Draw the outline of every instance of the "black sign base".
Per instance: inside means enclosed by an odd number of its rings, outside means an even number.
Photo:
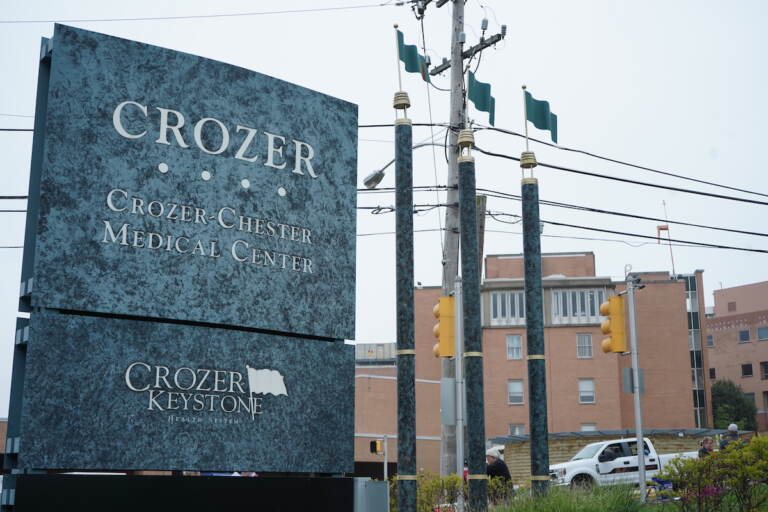
[[[239,510],[281,512],[318,511],[353,512],[353,478],[314,478],[210,477],[93,475],[17,475],[14,512],[57,510],[71,510],[81,512],[157,511],[167,512],[175,510],[194,511]]]

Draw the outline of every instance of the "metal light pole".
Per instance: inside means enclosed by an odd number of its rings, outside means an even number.
[[[402,118],[396,115],[395,126],[396,160],[395,164],[396,178],[396,254],[397,340],[398,440],[398,476],[397,495],[398,509],[402,512],[415,512],[416,502],[416,449],[415,394],[414,299],[413,205],[412,188],[412,125],[406,114],[410,103],[407,92],[399,91],[394,96],[394,109],[402,111]]]
[[[635,298],[634,294],[638,284],[638,278],[633,276],[628,276],[626,281],[628,302],[629,318],[630,341],[633,387],[633,395],[635,422],[635,427],[638,462],[638,472],[640,496],[641,502],[645,502],[646,492],[644,438],[643,438],[642,415],[640,397],[639,374],[639,367],[637,343],[635,303]]]
[[[464,463],[464,440],[465,414],[464,412],[466,403],[465,398],[465,392],[463,376],[463,353],[464,349],[463,340],[463,317],[462,294],[462,280],[460,276],[457,276],[454,283],[455,325],[455,361],[456,377],[455,382],[456,430],[456,474],[463,479]],[[463,491],[458,494],[457,512],[464,512],[464,502]]]
[[[546,495],[549,485],[549,466],[545,356],[542,288],[538,180],[533,177],[522,177],[522,203],[525,286],[526,332],[529,405],[531,469],[532,488],[535,495]],[[532,169],[537,165],[533,152],[526,151],[522,154],[520,166],[524,169]]]
[[[462,282],[463,336],[465,350],[463,354],[466,386],[467,408],[467,424],[469,475],[469,502],[472,512],[484,512],[487,508],[487,479],[485,457],[485,442],[482,335],[480,316],[480,279],[478,261],[478,240],[476,216],[476,202],[475,169],[474,160],[470,153],[474,142],[473,132],[468,129],[464,129],[459,133],[458,142],[461,154],[458,158],[459,166],[459,203]]]

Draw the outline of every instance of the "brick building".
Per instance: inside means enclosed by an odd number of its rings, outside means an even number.
[[[623,284],[596,275],[594,253],[544,253],[542,263],[549,432],[562,432],[625,429],[634,428],[633,396],[622,391],[622,370],[630,366],[630,357],[602,353],[599,304],[623,289]],[[646,287],[636,293],[640,366],[644,369],[645,391],[642,400],[645,427],[653,429],[685,429],[711,426],[711,409],[708,404],[707,354],[702,352],[701,341],[706,335],[698,314],[704,311],[701,270],[692,274],[673,277],[663,272],[638,273]],[[481,285],[486,439],[529,433],[523,260],[521,254],[487,256],[484,267],[485,277]],[[441,292],[440,287],[426,287],[415,290],[415,329],[417,394],[417,463],[420,468],[439,472],[440,442],[440,361],[432,355],[434,318],[430,312]],[[356,373],[356,461],[381,463],[383,457],[369,453],[368,443],[373,436],[396,435],[396,387],[394,359],[380,361],[385,364],[376,366],[375,347],[360,348]],[[390,461],[396,458],[396,443],[390,442]]]
[[[768,281],[714,291],[714,314],[706,319],[708,332],[705,345],[709,363],[708,375],[710,379],[730,380],[740,386],[748,398],[754,402],[757,408],[757,431],[768,431]]]

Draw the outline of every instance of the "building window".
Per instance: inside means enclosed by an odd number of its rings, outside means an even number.
[[[748,364],[742,364],[741,367],[741,371],[742,377],[752,377],[753,375],[753,371],[752,364],[750,363]]]
[[[768,340],[768,327],[758,327],[757,330],[757,339],[760,340]]]
[[[768,411],[768,391],[763,391],[763,409]]]
[[[510,435],[517,436],[524,435],[524,424],[510,424],[509,427],[509,431]]]
[[[577,334],[577,358],[593,358],[592,334]]]
[[[735,312],[736,310],[736,303],[735,301],[733,302],[728,302],[727,306],[728,312]]]
[[[716,378],[716,369],[714,368],[710,368],[709,371],[709,377],[711,380],[715,380]]]
[[[525,325],[525,300],[524,291],[514,291],[510,292],[491,292],[491,325]]]
[[[579,379],[579,403],[586,404],[595,403],[595,386],[594,379]]]
[[[738,331],[738,339],[740,343],[747,342],[751,341],[750,340],[749,333],[750,335],[749,330],[742,330]]]
[[[582,423],[580,426],[580,431],[583,432],[593,432],[597,431],[597,428],[596,423]]]
[[[749,393],[743,393],[744,396],[750,403],[755,404],[755,393],[751,392]]]
[[[601,319],[599,312],[599,306],[605,299],[605,293],[604,289],[568,289],[566,290],[554,290],[551,292],[552,318],[552,324],[595,324],[600,323]]]
[[[706,346],[709,347],[714,347],[715,345],[714,340],[714,336],[710,334],[706,336]]]
[[[512,405],[524,404],[523,384],[523,380],[508,380],[508,403]]]
[[[760,363],[761,373],[761,379],[764,380],[768,380],[768,361],[766,361]]]
[[[522,359],[522,346],[521,335],[507,335],[506,339],[507,347],[507,360],[518,360]]]

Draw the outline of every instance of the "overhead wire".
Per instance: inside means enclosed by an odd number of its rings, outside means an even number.
[[[630,213],[603,209],[554,201],[550,201],[545,199],[539,199],[541,205],[589,212],[610,215],[660,222],[704,229],[708,229],[746,235],[768,237],[768,233],[743,230],[732,228],[699,224],[677,220],[670,220]],[[521,196],[509,193],[478,187],[476,191],[490,197],[509,200],[520,201],[522,200]],[[358,192],[365,192],[370,193],[375,192],[386,193],[390,193],[395,189],[389,188],[383,188],[379,189],[358,189]],[[423,187],[414,187],[414,192],[429,191],[433,190],[431,186],[427,186],[425,191]],[[441,185],[441,190],[447,190],[449,187]]]
[[[768,233],[749,231],[737,229],[699,224],[682,221],[664,219],[623,212],[621,212],[559,202],[540,199],[539,202],[542,205],[610,215],[647,220],[685,226],[735,233],[739,234],[768,237]],[[521,196],[482,188],[477,188],[477,192],[483,192],[487,193],[493,197],[518,201],[522,200]]]
[[[541,219],[541,223],[557,226],[573,228],[619,235],[652,240],[657,241],[660,239],[656,236],[646,235],[622,231],[610,230],[606,229],[547,220]],[[698,247],[733,250],[768,254],[768,250],[711,243],[670,238],[666,240],[670,243],[682,244],[686,247]],[[498,221],[497,216],[508,216],[522,219],[520,215],[503,212],[490,212],[486,211],[487,215]],[[508,224],[511,222],[499,221]],[[380,212],[384,214],[390,212]]]
[[[655,188],[663,189],[697,195],[768,206],[768,202],[702,191],[647,182],[586,171],[557,165],[538,162],[538,166],[568,172],[621,182]],[[490,156],[512,160],[520,162],[519,158],[509,155],[489,151],[473,145],[473,149]]]
[[[431,140],[434,141],[435,138],[433,117],[431,101],[431,95],[429,85],[429,81],[425,79],[428,107],[428,112],[430,123]],[[435,146],[432,144],[431,149],[434,177],[436,186],[438,185],[437,164]],[[426,56],[426,45],[424,25],[424,15],[420,19],[421,34],[422,42],[422,50]],[[439,227],[442,231],[442,212],[438,207],[438,219]],[[445,252],[443,239],[440,236],[441,250],[441,255]],[[440,192],[436,189],[435,192],[436,197],[438,204],[440,201]],[[449,132],[446,129],[446,134]]]
[[[581,154],[602,160],[658,174],[707,185],[760,196],[768,197],[768,194],[749,190],[687,176],[667,171],[660,170],[604,156],[584,150],[558,145],[532,137],[527,137],[532,141],[564,151]],[[478,129],[489,130],[524,138],[525,135],[514,131],[502,128],[480,124]]]
[[[383,3],[357,5],[349,6],[339,6],[301,9],[232,13],[211,14],[203,15],[188,15],[141,17],[125,18],[93,18],[71,19],[22,20],[0,20],[0,24],[56,23],[93,22],[107,22],[181,20],[238,17],[246,17],[266,15],[309,13],[349,10],[389,6],[399,6],[405,3],[388,1]]]

